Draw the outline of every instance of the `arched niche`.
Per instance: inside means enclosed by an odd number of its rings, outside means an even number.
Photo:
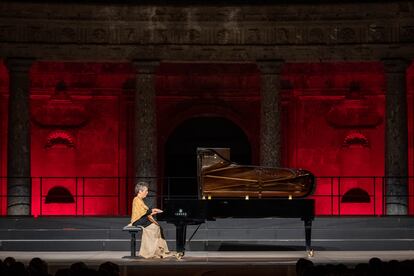
[[[60,186],[56,186],[54,187],[53,187],[49,190],[45,199],[45,204],[56,203],[74,203],[75,201],[73,196],[67,188]]]
[[[169,196],[183,196],[196,197],[198,193],[197,186],[197,174],[196,147],[230,148],[231,160],[237,163],[244,164],[251,164],[251,146],[246,135],[240,127],[230,120],[222,117],[193,117],[183,122],[174,129],[169,136],[165,144],[164,159],[164,174],[166,178],[163,185],[163,194]]]
[[[353,188],[349,190],[342,196],[341,202],[344,203],[370,203],[371,201],[369,194],[363,189],[359,188]]]

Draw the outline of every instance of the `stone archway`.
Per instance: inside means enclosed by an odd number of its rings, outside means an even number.
[[[185,121],[175,128],[166,141],[164,155],[164,174],[166,178],[163,185],[163,194],[167,196],[177,197],[181,196],[190,197],[196,197],[198,192],[197,189],[197,184],[196,147],[227,147],[231,149],[231,160],[237,163],[244,164],[251,164],[251,146],[246,135],[238,125],[228,119],[221,117],[195,117]]]

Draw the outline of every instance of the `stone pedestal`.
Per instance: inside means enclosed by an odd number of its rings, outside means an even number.
[[[156,127],[155,90],[155,78],[154,73],[159,64],[159,61],[149,60],[135,60],[133,63],[137,71],[136,82],[135,105],[135,121],[134,144],[134,163],[136,182],[143,181],[148,182],[150,191],[147,198],[147,203],[155,208],[156,202],[156,197],[158,194],[156,173],[157,165],[157,150]]]
[[[408,169],[408,137],[407,114],[406,77],[406,70],[409,64],[405,59],[383,59],[386,84],[386,107],[385,162],[386,190],[385,188],[386,214],[391,215],[407,215],[408,189],[407,183]]]
[[[261,72],[261,103],[260,142],[260,165],[263,166],[279,167],[281,160],[281,142],[280,101],[280,77],[281,71],[284,61],[280,60],[268,60],[264,61],[256,61]]]
[[[31,177],[30,154],[30,108],[29,104],[30,96],[29,86],[30,86],[29,70],[34,60],[22,58],[11,58],[5,61],[9,71],[10,81],[10,88],[8,122],[7,168],[8,180],[8,190],[7,194],[8,200],[7,207],[8,205],[7,214],[10,216],[27,216],[31,214]]]

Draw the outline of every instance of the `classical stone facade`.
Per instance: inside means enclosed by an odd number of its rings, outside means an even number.
[[[298,3],[286,4],[269,3],[255,4],[232,2],[217,5],[195,4],[181,5],[159,4],[135,4],[131,1],[115,4],[87,1],[64,4],[52,3],[27,3],[16,1],[1,1],[0,6],[0,57],[8,68],[10,80],[10,113],[26,103],[29,88],[22,79],[22,71],[16,69],[15,64],[44,61],[73,62],[122,62],[134,64],[136,68],[135,123],[134,176],[149,178],[159,176],[156,126],[157,118],[155,102],[155,73],[160,64],[166,63],[175,64],[186,63],[237,64],[257,66],[261,81],[260,92],[261,113],[260,126],[260,161],[262,165],[277,166],[281,164],[282,155],[281,142],[282,138],[280,116],[281,112],[280,77],[284,64],[301,63],[344,62],[383,62],[386,76],[386,115],[386,175],[396,177],[407,177],[409,169],[407,163],[407,116],[404,83],[407,69],[414,55],[414,5],[409,1],[366,1],[340,4],[328,3],[315,5]],[[10,116],[8,128],[12,137],[17,130],[23,137],[8,140],[8,154],[9,175],[30,176],[28,172],[30,165],[26,142],[31,136],[25,124],[28,115],[23,113],[16,117]],[[389,214],[407,214],[407,183],[401,185],[400,181],[390,181],[386,192],[391,194]],[[27,208],[14,212],[14,203],[9,202],[9,215],[30,214]],[[392,63],[401,60],[407,61],[398,71],[393,70]],[[26,198],[30,185],[29,181],[21,184],[25,191],[20,194]],[[23,162],[25,170],[17,175],[16,162]],[[9,196],[14,197],[14,183],[9,181]],[[27,205],[26,199],[15,204]],[[19,148],[13,145],[19,139]],[[391,200],[397,194],[397,202]],[[153,190],[158,191],[154,183]],[[258,145],[251,145],[256,150]]]

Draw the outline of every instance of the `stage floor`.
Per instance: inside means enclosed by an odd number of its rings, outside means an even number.
[[[68,252],[14,251],[0,251],[0,259],[11,256],[26,264],[34,257],[40,257],[48,263],[49,271],[52,275],[60,268],[67,268],[73,263],[82,261],[92,268],[96,268],[103,262],[110,261],[120,265],[121,275],[219,275],[246,275],[257,272],[263,275],[295,275],[295,265],[298,259],[307,258],[317,264],[335,264],[342,263],[352,267],[358,263],[367,263],[370,258],[377,257],[384,261],[413,259],[414,249],[405,251],[316,251],[314,257],[308,258],[306,252],[302,251],[230,251],[225,252],[187,251],[185,257],[179,261],[174,258],[162,259],[133,259],[121,258],[130,254],[125,251],[76,251]]]

